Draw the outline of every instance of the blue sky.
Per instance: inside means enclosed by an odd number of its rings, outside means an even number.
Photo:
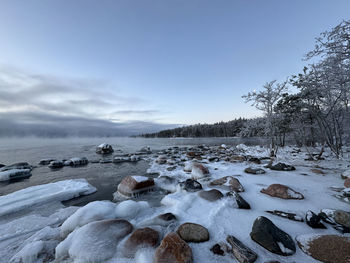
[[[21,112],[48,113],[54,115],[88,117],[118,122],[139,121],[173,124],[211,123],[230,120],[237,117],[253,117],[261,114],[249,105],[245,104],[241,96],[254,89],[258,89],[266,82],[275,79],[282,81],[292,74],[300,71],[306,62],[302,60],[303,55],[314,47],[314,39],[318,34],[335,26],[343,19],[349,19],[350,1],[336,1],[313,0],[304,1],[262,0],[229,1],[153,0],[98,1],[84,0],[34,1],[0,0],[0,92],[6,92],[8,99],[0,104],[0,117],[10,113],[21,117]],[[25,90],[29,95],[28,102],[10,100],[14,95],[18,96]],[[51,85],[43,94],[36,88]]]

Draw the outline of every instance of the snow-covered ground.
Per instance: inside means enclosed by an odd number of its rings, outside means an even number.
[[[133,225],[133,229],[148,226],[158,231],[162,237],[168,233],[176,230],[178,226],[186,222],[200,224],[208,229],[210,236],[209,241],[201,243],[188,243],[192,250],[194,263],[211,262],[236,262],[232,254],[221,256],[213,254],[210,249],[215,243],[225,242],[227,235],[233,235],[258,255],[256,262],[265,262],[271,260],[277,260],[281,262],[317,262],[298,248],[293,256],[280,256],[270,252],[252,240],[250,234],[254,220],[261,215],[267,217],[278,227],[290,235],[294,240],[297,236],[307,234],[340,234],[328,224],[326,229],[313,229],[304,222],[293,221],[267,213],[266,210],[278,210],[294,213],[304,218],[308,210],[318,213],[323,209],[338,209],[349,211],[349,204],[337,198],[333,187],[342,188],[344,181],[340,175],[349,168],[349,155],[345,154],[343,160],[337,160],[327,150],[323,161],[305,161],[306,155],[305,151],[297,152],[291,146],[280,150],[274,163],[282,162],[296,166],[296,171],[274,171],[263,167],[269,162],[267,160],[258,165],[247,161],[234,163],[222,160],[232,152],[245,156],[262,157],[268,156],[267,149],[260,147],[250,147],[240,145],[234,149],[216,148],[212,151],[206,151],[199,162],[203,163],[209,170],[209,174],[201,176],[197,169],[194,174],[183,171],[190,167],[192,160],[181,150],[169,150],[159,154],[166,154],[171,166],[176,165],[176,169],[170,170],[168,164],[157,164],[155,155],[150,164],[149,173],[155,172],[175,179],[169,183],[156,179],[157,185],[171,191],[161,199],[161,206],[153,207],[146,202],[136,199],[115,203],[107,201],[97,201],[78,209],[74,207],[64,208],[57,204],[44,213],[40,211],[45,203],[65,200],[83,194],[87,194],[94,190],[86,181],[72,180],[28,188],[0,198],[0,215],[8,215],[0,221],[0,262],[49,262],[54,261],[56,247],[56,262],[105,262],[109,263],[120,262],[153,262],[155,249],[144,249],[137,252],[134,258],[124,258],[123,245],[128,235],[117,241],[109,242],[112,236],[122,235],[121,230],[115,229],[111,232],[97,229],[104,229],[101,220],[126,219]],[[234,198],[225,196],[227,188],[214,187],[223,193],[225,197],[212,203],[198,196],[198,192],[187,192],[176,183],[195,176],[202,185],[204,190],[210,190],[209,182],[227,176],[232,176],[238,179],[246,191],[239,194],[250,204],[251,209],[238,209]],[[283,184],[304,195],[304,200],[287,200],[269,196],[259,191],[273,184]],[[154,218],[158,215],[171,212],[177,217],[176,222],[165,227]],[[13,219],[10,214],[36,204],[38,208],[22,215],[18,215]],[[250,174],[243,172],[246,167],[263,168],[266,174]],[[219,156],[220,161],[214,162],[207,161],[214,155]],[[312,172],[311,168],[321,170],[324,174]],[[138,181],[145,179],[140,176]],[[151,192],[144,195],[152,195]]]

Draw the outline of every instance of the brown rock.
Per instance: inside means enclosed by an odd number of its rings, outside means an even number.
[[[219,191],[215,189],[211,189],[213,190],[205,191],[204,190],[199,192],[198,195],[202,198],[208,201],[213,202],[222,198],[223,196],[223,194]]]
[[[193,261],[192,249],[188,245],[187,243],[180,238],[178,234],[173,232],[165,236],[160,245],[155,252],[155,257],[154,262],[157,263],[192,263]]]
[[[209,240],[209,234],[208,230],[204,227],[198,224],[192,223],[185,223],[181,225],[180,225],[177,231],[178,234],[184,241],[189,242],[195,242],[197,243],[201,242],[205,242]]]
[[[151,178],[146,177],[142,176],[126,176],[128,177],[124,177],[120,184],[119,184],[117,189],[118,193],[122,194],[122,195],[130,197],[140,193],[146,192],[150,190],[154,187],[154,180]]]
[[[253,174],[265,174],[266,172],[266,171],[260,168],[253,168],[249,167],[244,170],[246,173]]]
[[[284,199],[296,199],[300,200],[305,198],[304,197],[301,193],[295,191],[287,186],[280,184],[273,184],[268,187],[268,188],[260,190],[262,191],[260,192],[271,196],[274,197],[276,197]]]
[[[233,156],[230,158],[230,162],[243,162],[247,159],[246,158],[245,156],[244,156],[237,155]]]
[[[231,176],[226,176],[219,179],[213,181],[208,185],[212,187],[217,186],[221,187],[229,191],[242,192],[245,190],[239,181],[239,180]]]
[[[342,210],[335,210],[334,213],[334,218],[335,222],[339,224],[348,228],[350,228],[350,213]]]
[[[347,188],[350,188],[350,178],[347,178],[344,182],[344,186]]]
[[[136,252],[139,248],[150,247],[156,247],[159,241],[159,233],[156,231],[150,228],[146,227],[147,228],[143,228],[135,230],[127,240],[124,245],[124,250],[125,256],[132,257]]]
[[[334,235],[303,235],[296,238],[298,245],[302,250],[305,253],[318,260],[322,262],[333,263],[350,263],[350,239],[349,237]]]
[[[201,170],[199,171],[203,174],[209,174],[209,171],[207,167],[206,167],[202,164],[195,162],[192,165],[192,172],[195,169]]]
[[[318,174],[325,175],[325,172],[319,169],[314,168],[309,170],[312,172]]]

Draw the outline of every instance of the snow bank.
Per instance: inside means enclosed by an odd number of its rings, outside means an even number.
[[[127,200],[118,204],[115,210],[115,214],[117,217],[124,218],[132,218],[136,216],[137,214],[143,210],[147,209],[150,207],[147,201],[141,201],[137,202],[132,200]]]
[[[92,186],[84,179],[77,179],[73,180],[67,180],[41,185],[34,186],[26,188],[4,196],[0,196],[0,216],[1,216],[15,212],[37,205],[45,204],[46,203],[56,201],[61,201],[68,200],[81,195],[87,195],[95,192],[96,188]]]

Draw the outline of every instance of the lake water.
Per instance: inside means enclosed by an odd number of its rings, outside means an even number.
[[[114,138],[61,138],[57,139],[35,138],[0,138],[0,163],[7,165],[16,162],[27,162],[32,165],[36,166],[33,170],[30,178],[14,182],[0,182],[0,195],[4,195],[30,186],[69,179],[84,178],[99,190],[94,194],[71,201],[67,204],[74,205],[82,205],[90,201],[97,200],[110,200],[113,198],[112,194],[116,191],[117,186],[123,177],[130,175],[144,175],[150,164],[146,161],[140,161],[136,163],[124,163],[120,164],[106,163],[97,163],[101,159],[113,160],[113,154],[108,156],[104,157],[95,153],[96,146],[105,142],[111,144],[115,150],[114,154],[134,153],[138,151],[144,146],[150,146],[153,152],[173,146],[187,146],[204,144],[209,145],[236,145],[242,143],[249,145],[265,144],[264,139],[254,138],[144,138],[112,137]],[[87,166],[78,167],[74,168],[70,167],[64,167],[58,170],[52,170],[46,166],[38,166],[40,159],[51,158],[60,160],[73,158],[71,157],[87,157],[90,162]]]

